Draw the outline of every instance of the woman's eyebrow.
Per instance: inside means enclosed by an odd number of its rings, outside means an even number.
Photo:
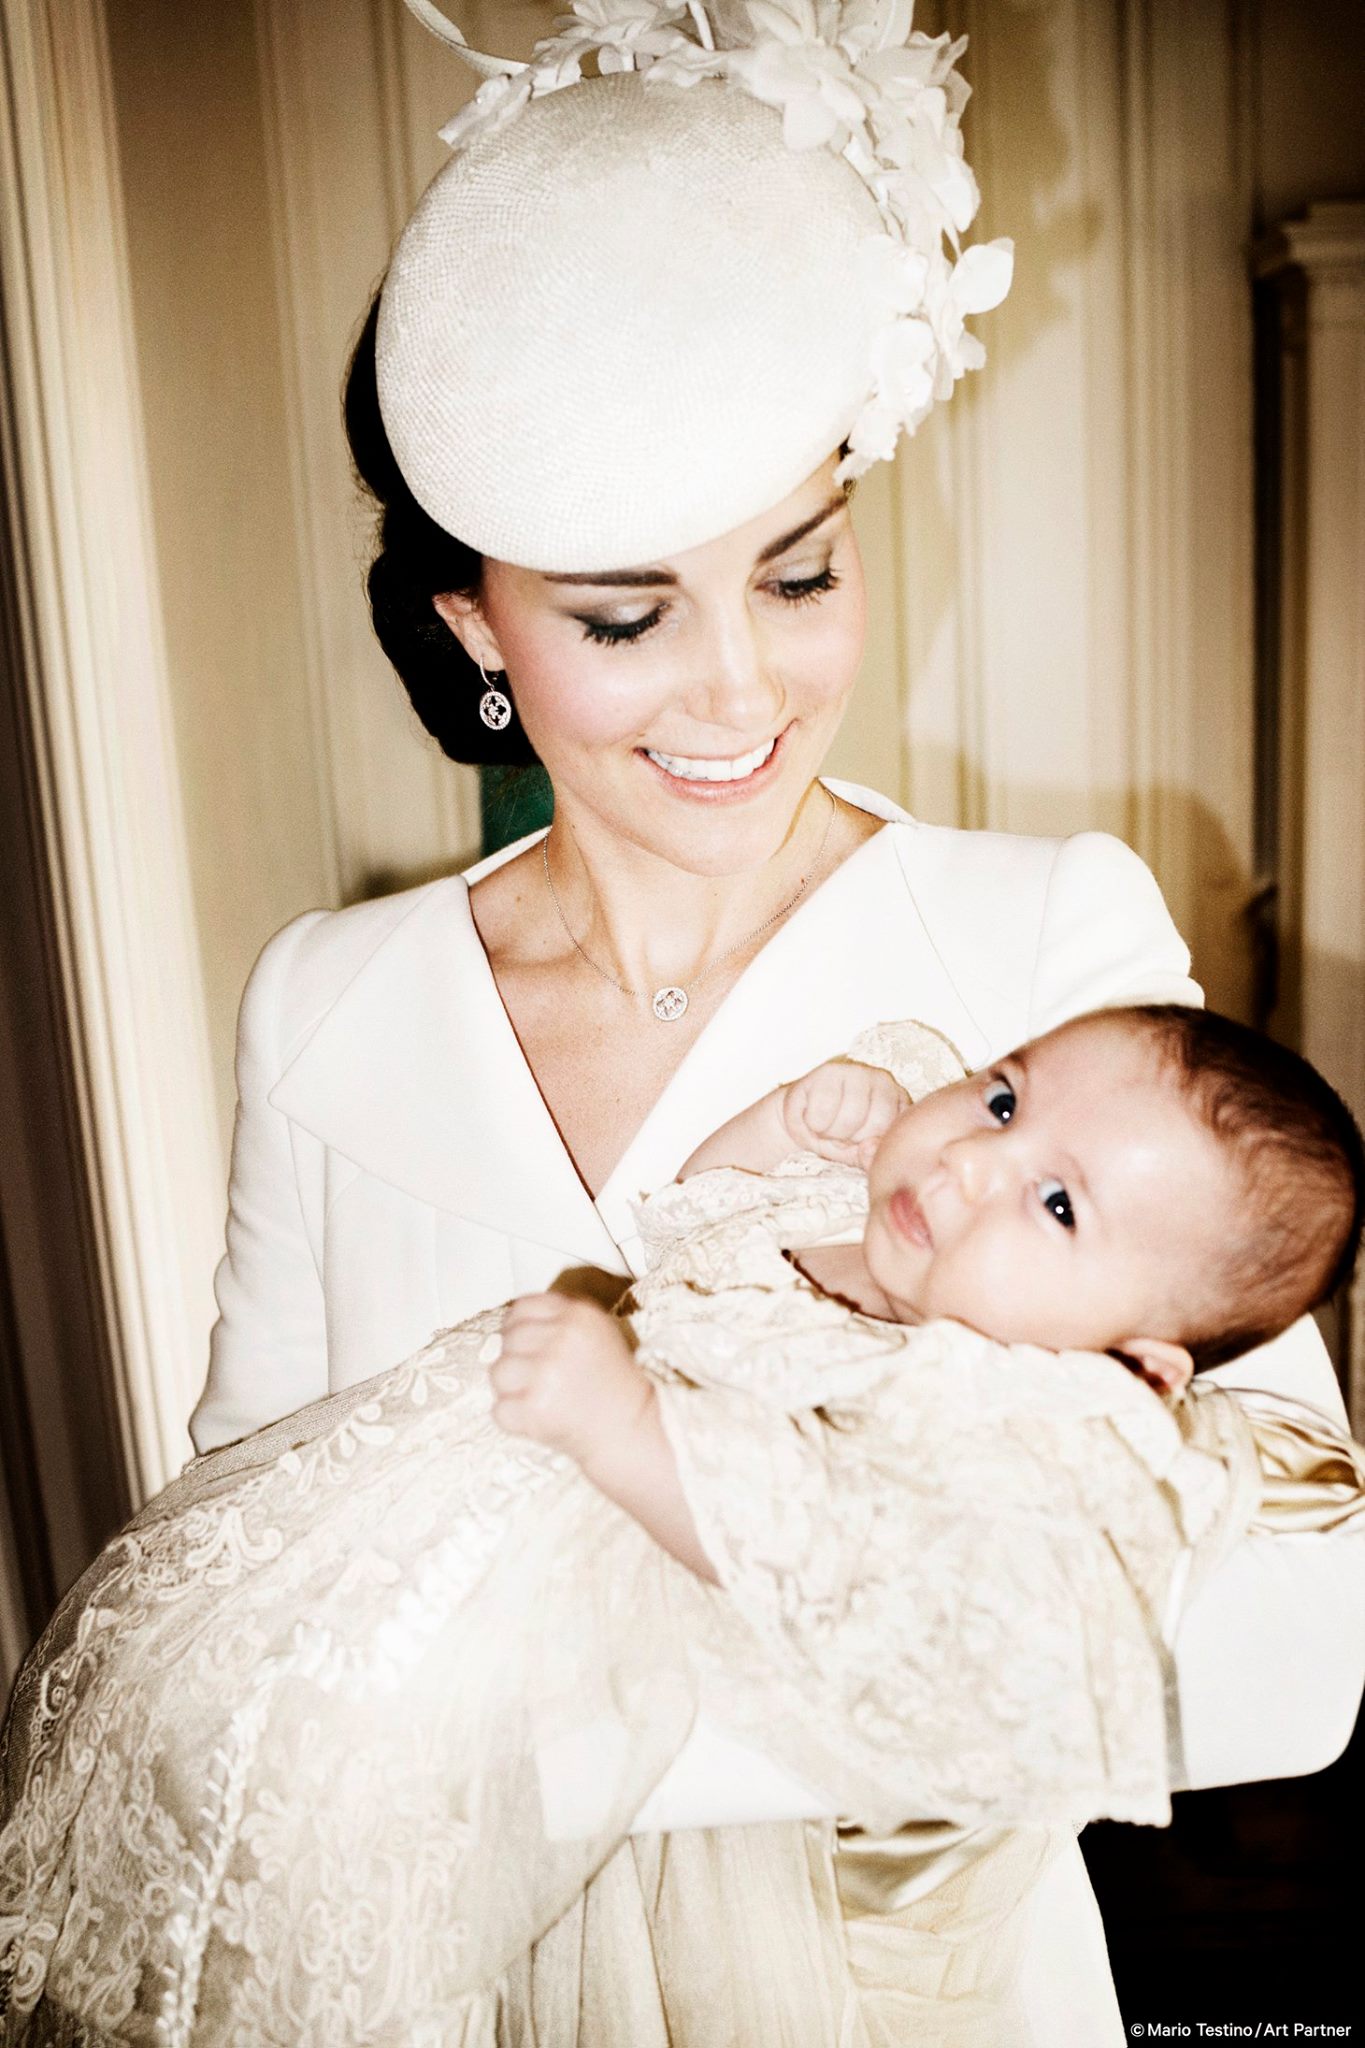
[[[677,585],[678,579],[675,573],[662,567],[597,572],[555,573],[545,572],[544,580],[554,584],[597,587],[616,586],[647,588]]]
[[[820,527],[837,512],[845,508],[848,502],[847,494],[841,489],[816,513],[796,527],[764,548],[756,558],[757,564],[765,564],[775,559]]]
[[[661,566],[642,568],[588,572],[545,573],[545,582],[568,586],[650,588],[676,586],[679,580],[675,572]],[[821,526],[849,502],[846,493],[841,490],[812,516],[762,549],[756,558],[758,564],[766,564],[777,558]]]

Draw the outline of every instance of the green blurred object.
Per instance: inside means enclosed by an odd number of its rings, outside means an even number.
[[[484,857],[552,822],[553,798],[550,782],[542,766],[537,765],[512,767],[482,766],[480,776],[481,850]]]

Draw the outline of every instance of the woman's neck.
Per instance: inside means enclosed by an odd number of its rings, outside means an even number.
[[[883,820],[844,803],[831,813],[827,793],[815,786],[802,804],[777,859],[744,876],[696,877],[612,837],[609,845],[562,804],[551,876],[565,915],[562,923],[546,885],[541,844],[492,870],[471,891],[471,910],[509,1020],[558,1132],[588,1190],[596,1195],[734,982],[771,933],[740,943],[786,902],[808,872],[802,903],[839,864],[882,827]],[[654,990],[679,986],[689,995],[685,1013],[663,1022],[651,1003]],[[811,867],[824,825],[821,811],[831,818],[822,858]],[[567,845],[569,872],[560,870],[557,857]]]
[[[552,906],[569,940],[602,972],[626,988],[650,990],[664,984],[688,985],[756,942],[823,879],[866,834],[863,813],[851,813],[816,783],[805,794],[781,843],[763,861],[730,874],[698,874],[627,840],[589,812],[562,805],[544,850],[553,893]]]

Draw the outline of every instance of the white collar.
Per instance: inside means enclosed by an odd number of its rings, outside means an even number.
[[[840,1051],[867,1024],[921,1014],[953,1037],[955,1020],[970,1033],[971,1023],[914,908],[904,867],[906,834],[887,830],[866,841],[792,914],[738,978],[666,1086],[593,1203],[563,1145],[513,1033],[470,911],[468,886],[540,834],[423,893],[348,984],[270,1094],[273,1106],[367,1172],[426,1203],[514,1236],[552,1246],[575,1260],[609,1268],[635,1251],[633,1203],[667,1179],[706,1133],[770,1088]],[[833,782],[834,792],[893,825],[913,822],[885,797]]]

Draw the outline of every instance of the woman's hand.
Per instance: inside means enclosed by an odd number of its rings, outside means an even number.
[[[566,1453],[588,1472],[603,1455],[612,1455],[621,1438],[637,1429],[653,1398],[651,1384],[635,1361],[623,1328],[598,1304],[551,1293],[523,1297],[510,1305],[503,1321],[501,1354],[489,1372],[494,1392],[493,1419],[510,1434],[523,1436]]]
[[[782,1121],[793,1143],[832,1161],[867,1168],[881,1138],[910,1106],[909,1095],[885,1070],[847,1060],[831,1060],[780,1090]]]

